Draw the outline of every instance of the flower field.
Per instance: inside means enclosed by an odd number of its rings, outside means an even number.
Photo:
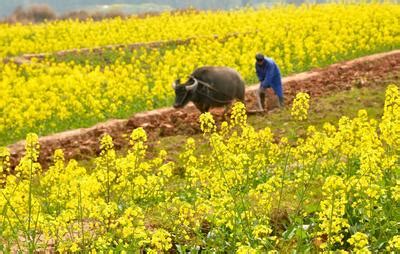
[[[36,53],[51,52],[75,48],[90,48],[107,45],[172,40],[181,38],[202,37],[217,35],[223,37],[232,33],[259,32],[268,43],[277,38],[281,43],[290,38],[285,36],[295,36],[300,38],[313,30],[309,29],[313,27],[320,32],[312,36],[307,42],[318,44],[318,39],[314,37],[327,39],[325,45],[320,46],[329,50],[333,43],[339,47],[338,51],[343,50],[343,46],[362,38],[367,42],[371,39],[369,33],[376,33],[376,43],[391,42],[398,25],[397,17],[399,12],[396,4],[373,4],[369,5],[361,4],[348,5],[344,4],[328,4],[326,5],[305,5],[299,8],[292,6],[286,7],[284,6],[258,10],[246,9],[229,12],[205,12],[189,11],[183,14],[177,14],[165,13],[159,16],[145,18],[115,19],[100,21],[94,21],[82,22],[70,20],[66,21],[59,21],[27,26],[19,24],[15,25],[1,24],[0,29],[0,56],[13,56],[28,53]],[[344,27],[343,35],[349,36],[349,38],[326,38],[324,35],[341,31]],[[286,45],[282,50],[287,47],[298,46],[299,40],[293,45]],[[340,45],[341,39],[345,40],[344,45]],[[257,44],[263,41],[254,40]],[[298,35],[290,34],[298,31]],[[277,45],[272,43],[271,48]],[[274,37],[269,36],[273,33]],[[367,31],[374,28],[375,30]]]
[[[321,129],[309,125],[306,135],[291,142],[283,136],[278,143],[274,142],[272,130],[267,128],[257,131],[248,124],[244,104],[235,103],[230,120],[217,127],[210,113],[204,113],[200,118],[206,150],[199,149],[193,138],[187,138],[185,148],[179,155],[179,162],[166,161],[167,152],[162,150],[153,159],[147,156],[146,133],[139,127],[130,135],[131,147],[125,156],[117,155],[110,136],[106,135],[101,138],[101,153],[95,160],[95,168],[85,168],[73,160],[65,161],[61,150],[55,151],[53,164],[44,174],[37,162],[38,148],[37,136],[33,134],[27,136],[26,155],[12,174],[8,170],[8,151],[1,150],[2,186],[0,200],[0,241],[3,251],[52,249],[64,252],[94,252],[98,251],[164,253],[168,251],[183,253],[204,251],[208,253],[273,253],[335,251],[342,253],[400,252],[400,95],[398,86],[390,85],[387,89],[382,119],[370,119],[364,109],[353,119],[344,116],[335,124],[325,123]],[[303,93],[296,97],[291,110],[295,121],[307,120],[308,95]]]
[[[282,6],[260,9],[241,9],[230,11],[188,11],[141,18],[118,18],[99,21],[57,21],[26,25],[0,24],[0,253],[98,253],[371,253],[400,253],[400,81],[399,52],[362,62],[335,66],[286,83],[288,108],[279,111],[289,118],[277,122],[270,112],[247,119],[246,107],[242,102],[235,103],[228,119],[206,113],[200,115],[198,125],[194,128],[193,112],[175,111],[166,116],[159,114],[121,123],[112,131],[132,132],[112,140],[116,133],[97,136],[99,151],[95,151],[92,133],[101,132],[96,129],[84,133],[86,139],[72,141],[60,135],[56,141],[47,140],[48,144],[66,145],[54,152],[50,165],[38,161],[51,161],[40,146],[39,137],[52,133],[91,125],[112,118],[126,118],[135,113],[172,105],[174,94],[171,84],[177,77],[186,78],[195,68],[205,65],[229,66],[237,69],[248,83],[255,83],[254,54],[261,51],[276,61],[284,76],[362,56],[400,48],[400,5],[392,3],[333,4]],[[375,86],[374,102],[368,101],[375,114],[360,109],[355,117],[344,116],[322,124],[326,109],[319,103],[319,122],[313,127],[309,113],[315,105],[309,103],[313,98],[331,92],[332,111],[345,108],[346,100],[361,100],[361,94],[352,89]],[[198,136],[179,135],[184,148],[164,148],[145,130],[157,116],[153,130],[174,135],[201,132]],[[22,159],[16,162],[17,149],[1,148],[25,137],[26,141]],[[103,52],[57,54],[57,51],[103,47]],[[23,64],[12,59],[34,53],[50,53],[44,58],[33,58]],[[86,151],[88,157],[96,154],[89,162],[68,159]],[[106,45],[145,43],[138,48],[110,48]],[[156,48],[146,43],[167,41]],[[287,131],[273,130],[283,124]],[[125,152],[122,140],[130,142]],[[383,83],[387,87],[383,103]],[[52,155],[53,147],[44,151]],[[339,93],[350,93],[345,99]],[[170,43],[182,40],[186,43]],[[192,132],[184,132],[187,126]]]
[[[230,66],[238,70],[248,82],[255,82],[253,60],[255,52],[262,51],[276,60],[284,75],[299,72],[364,55],[399,48],[400,42],[400,7],[395,4],[338,4],[291,6],[282,6],[259,10],[247,9],[228,12],[189,12],[181,14],[165,14],[156,17],[106,20],[98,22],[59,21],[34,25],[0,25],[0,57],[15,56],[26,53],[53,52],[66,49],[130,43],[193,38],[187,45],[171,45],[155,49],[144,47],[133,50],[112,50],[101,56],[93,55],[86,59],[73,55],[69,61],[60,61],[51,56],[45,60],[33,60],[29,63],[19,65],[11,62],[0,64],[0,144],[5,145],[24,138],[30,131],[43,135],[68,129],[89,126],[105,119],[126,117],[138,112],[172,105],[173,91],[170,85],[175,78],[188,76],[196,67],[204,65],[221,65]],[[92,61],[94,57],[100,61]]]

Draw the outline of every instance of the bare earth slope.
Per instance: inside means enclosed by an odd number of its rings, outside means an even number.
[[[199,113],[192,104],[181,110],[176,110],[172,108],[165,108],[136,114],[128,119],[120,120],[111,120],[101,123],[89,128],[83,128],[64,132],[40,138],[40,144],[41,148],[39,160],[43,167],[47,167],[51,162],[54,151],[59,148],[64,149],[66,159],[83,159],[92,157],[99,153],[99,139],[105,132],[112,136],[117,149],[128,145],[129,134],[136,128],[143,127],[151,139],[161,136],[184,134],[190,135],[200,132],[198,120]],[[283,83],[286,102],[291,102],[295,95],[301,91],[309,93],[311,97],[317,97],[326,94],[327,92],[347,90],[354,86],[367,86],[374,81],[383,79],[389,73],[400,76],[400,49],[390,52],[372,55],[354,60],[328,66],[328,67],[290,76],[283,79]],[[24,152],[24,140],[7,147],[11,153],[11,167],[15,168]],[[255,99],[254,92],[258,85],[254,85],[246,88],[246,103],[249,110],[255,107]],[[268,109],[274,108],[277,103],[271,91],[268,95]],[[221,121],[223,117],[221,110],[215,108],[212,112],[216,121]]]

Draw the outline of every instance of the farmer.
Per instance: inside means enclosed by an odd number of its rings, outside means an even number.
[[[255,59],[256,57],[256,62],[255,66],[257,75],[260,82],[260,86],[257,92],[258,102],[260,110],[264,111],[265,104],[266,88],[272,88],[275,94],[277,95],[279,103],[279,107],[284,107],[284,101],[282,85],[281,76],[280,71],[276,63],[270,58],[266,57],[262,53],[257,53]]]

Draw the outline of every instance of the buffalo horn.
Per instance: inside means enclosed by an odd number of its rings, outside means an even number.
[[[193,78],[194,82],[194,84],[185,86],[186,90],[189,91],[193,90],[197,87],[198,83],[197,79]]]

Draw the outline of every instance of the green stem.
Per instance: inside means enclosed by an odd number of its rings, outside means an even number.
[[[304,199],[305,195],[307,192],[307,190],[311,182],[311,179],[313,179],[314,174],[317,162],[318,159],[316,159],[313,166],[310,177],[308,179],[301,192],[301,196],[298,204],[296,210],[296,214],[299,214],[300,207],[302,206]]]
[[[108,151],[106,151],[106,163],[107,179],[107,184],[106,188],[107,194],[106,199],[106,203],[109,204],[110,200],[110,183],[109,170],[110,172],[109,166],[108,155]]]
[[[19,236],[16,231],[15,229],[16,228],[12,226],[12,223],[8,215],[7,214],[7,210],[5,205],[3,211],[3,216],[5,216],[13,232],[16,237],[15,241],[16,241],[18,248],[19,251],[22,251],[21,244],[20,246]],[[16,213],[12,210],[14,209],[12,207],[11,209],[14,213],[14,214]],[[10,242],[9,240],[8,242]],[[10,244],[9,245],[10,247]]]
[[[78,185],[78,189],[79,193],[78,199],[79,217],[81,226],[82,242],[83,253],[85,253],[85,236],[84,231],[83,214],[82,197],[82,192],[80,186],[81,185]]]
[[[280,189],[279,197],[278,201],[278,205],[277,209],[279,213],[280,210],[280,207],[283,191],[284,182],[287,166],[289,158],[290,153],[290,149],[289,147],[287,154],[285,155],[287,155],[285,160],[285,164],[282,176],[281,184]]]
[[[327,243],[328,245],[328,249],[331,249],[331,245],[330,240],[332,239],[330,239],[332,227],[333,222],[332,220],[334,207],[335,201],[335,193],[332,193],[331,209],[330,216],[329,220],[330,220],[328,235]]]
[[[33,253],[33,252],[35,249],[34,243],[32,238],[31,235],[31,227],[32,207],[32,192],[33,172],[33,154],[32,154],[34,151],[32,151],[30,155],[30,169],[29,184],[28,203],[28,223],[27,234],[29,249],[29,253]],[[33,150],[33,142],[31,140],[31,149]]]

